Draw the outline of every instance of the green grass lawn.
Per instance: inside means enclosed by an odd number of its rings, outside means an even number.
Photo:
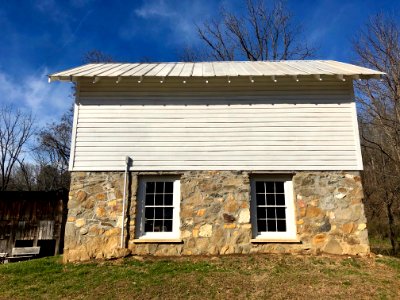
[[[285,255],[258,255],[244,256],[226,256],[215,258],[205,257],[161,258],[147,258],[141,261],[134,258],[129,258],[112,261],[62,265],[60,256],[10,264],[0,265],[0,299],[69,299],[148,299],[153,298],[176,299],[203,299],[207,298],[228,299],[268,298],[277,299],[289,298],[318,299],[400,299],[400,259],[387,257],[375,258],[356,258],[299,256]]]

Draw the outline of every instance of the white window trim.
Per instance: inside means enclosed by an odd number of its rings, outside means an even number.
[[[293,185],[291,176],[284,175],[280,176],[278,175],[270,176],[267,175],[263,176],[257,176],[251,179],[251,218],[253,233],[253,238],[256,240],[262,240],[266,242],[270,241],[273,242],[297,241],[297,233],[295,215],[295,209],[293,193]],[[257,212],[256,197],[255,193],[256,189],[255,181],[284,181],[285,200],[286,208],[286,232],[264,232],[258,233],[257,224]]]
[[[168,240],[173,239],[180,239],[180,180],[178,177],[166,176],[161,176],[148,176],[139,178],[139,183],[137,197],[137,208],[138,210],[136,216],[136,232],[135,239],[152,240],[160,240],[164,239]],[[173,217],[172,232],[153,232],[145,233],[144,231],[145,217],[144,219],[145,199],[145,192],[146,182],[164,182],[167,181],[173,181]]]

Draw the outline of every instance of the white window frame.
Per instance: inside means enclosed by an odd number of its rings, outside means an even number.
[[[144,177],[139,177],[139,181],[137,197],[137,207],[138,209],[136,217],[136,239],[154,239],[158,240],[167,239],[180,239],[180,180],[178,177],[166,176],[146,176]],[[165,181],[173,182],[173,211],[172,232],[145,232],[145,215],[144,213],[145,207],[146,183],[149,182],[167,182]]]
[[[281,176],[256,176],[251,179],[251,217],[253,236],[254,239],[277,241],[281,240],[284,241],[293,241],[297,240],[297,233],[295,215],[295,209],[293,193],[293,188],[292,177],[283,175]],[[285,205],[286,207],[286,232],[258,232],[257,223],[257,214],[256,191],[256,181],[268,181],[272,182],[277,181],[284,182]]]

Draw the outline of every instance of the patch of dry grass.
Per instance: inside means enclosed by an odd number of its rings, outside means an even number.
[[[288,299],[312,299],[400,299],[400,259],[387,257],[377,258],[358,258],[298,256],[287,255],[218,256],[216,257],[147,258],[142,261],[132,258],[113,261],[62,265],[59,258],[48,258],[0,266],[0,299],[30,299],[34,298],[55,299],[152,299],[156,298],[169,299],[183,298],[188,299]]]

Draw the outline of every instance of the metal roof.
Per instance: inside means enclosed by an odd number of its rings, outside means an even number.
[[[261,77],[268,76],[275,80],[275,76],[312,76],[320,79],[320,76],[336,76],[340,78],[344,76],[356,79],[365,78],[378,78],[385,73],[351,64],[330,60],[289,60],[287,61],[241,61],[207,62],[194,62],[196,63],[184,62],[150,63],[96,63],[88,64],[64,71],[49,75],[49,81],[60,80],[72,81],[82,78],[92,77],[96,79],[117,77],[121,79],[128,77],[148,77],[169,78],[178,77],[182,78],[193,77],[231,77],[238,76]]]

